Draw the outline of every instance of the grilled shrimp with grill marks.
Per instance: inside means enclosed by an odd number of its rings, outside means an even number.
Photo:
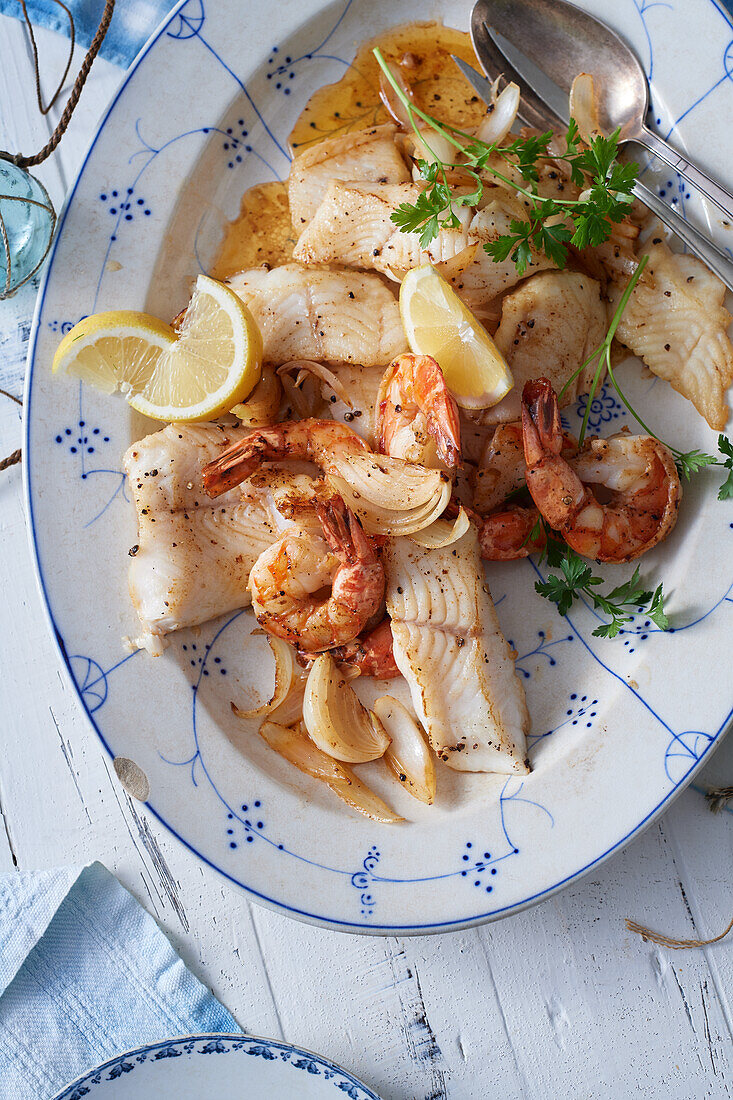
[[[323,536],[307,528],[290,529],[258,558],[251,571],[248,585],[256,618],[265,630],[289,642],[305,653],[316,653],[351,642],[360,634],[383,600],[385,585],[384,570],[371,541],[355,516],[338,495],[319,502],[315,505]],[[332,590],[326,598],[320,594],[327,586]]]
[[[571,465],[561,454],[563,439],[557,400],[548,379],[541,379],[526,383],[523,394],[522,416],[527,485],[535,503],[546,520],[578,554],[601,561],[621,563],[635,559],[667,537],[675,525],[681,494],[680,482],[672,455],[666,446],[654,438],[623,433],[604,439],[591,439],[582,449]],[[589,486],[603,486],[609,499],[602,504]]]

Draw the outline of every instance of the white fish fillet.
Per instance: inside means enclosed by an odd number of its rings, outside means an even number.
[[[454,282],[455,289],[470,308],[479,312],[484,307],[528,276],[556,266],[548,257],[533,250],[530,262],[524,274],[519,275],[514,261],[510,257],[503,261],[496,261],[484,251],[483,245],[511,232],[510,224],[512,219],[526,220],[526,212],[520,202],[513,202],[510,196],[502,190],[500,198],[494,199],[485,207],[477,212],[470,223],[469,232],[470,243],[479,243],[474,260]]]
[[[588,275],[564,271],[537,273],[503,298],[501,322],[493,339],[510,366],[515,386],[500,403],[484,412],[483,423],[518,420],[521,416],[521,394],[526,381],[541,377],[549,378],[556,393],[604,339],[607,326],[606,310],[599,283]],[[580,394],[588,392],[597,367],[596,356],[564,394],[561,405],[565,406],[575,401]]]
[[[278,538],[284,524],[267,493],[240,486],[211,501],[201,487],[201,467],[219,453],[221,446],[247,434],[241,428],[226,429],[211,425],[170,425],[130,446],[124,461],[138,517],[138,545],[129,567],[129,592],[141,622],[142,634],[133,644],[160,653],[163,636],[178,629],[201,623],[251,602],[247,587],[250,571],[259,554]]]
[[[346,183],[333,179],[314,217],[299,238],[293,253],[295,259],[306,264],[326,264],[335,263],[366,270],[371,269],[400,278],[409,269],[421,264],[442,262],[450,259],[467,247],[470,210],[463,206],[457,212],[463,224],[461,229],[443,229],[424,251],[421,247],[417,233],[403,233],[391,220],[391,214],[403,203],[413,204],[423,189],[418,183],[388,184],[361,182]]]
[[[264,344],[264,361],[276,365],[299,359],[353,363],[369,366],[384,365],[407,348],[396,297],[376,275],[307,269],[297,264],[287,264],[270,270],[263,267],[239,273],[228,280],[229,284],[251,311],[260,328]]]
[[[456,770],[526,774],[529,770],[526,758],[526,736],[529,720],[524,691],[515,671],[511,650],[501,632],[480,559],[477,533],[473,525],[463,538],[440,550],[426,550],[407,538],[390,539],[382,551],[387,581],[387,608],[392,620],[395,661],[409,684],[414,707],[438,756]]]
[[[653,373],[669,382],[677,391],[690,400],[712,429],[722,432],[728,419],[729,411],[726,401],[726,390],[733,380],[733,350],[727,332],[732,317],[723,305],[725,286],[701,261],[688,255],[672,253],[665,243],[660,241],[646,250],[649,256],[648,265],[623,314],[616,334],[619,340],[641,357]],[[612,308],[616,306],[623,290],[623,285],[614,284],[609,289]]]
[[[321,202],[332,179],[373,181],[383,183],[408,183],[410,176],[407,167],[394,142],[397,127],[390,123],[363,130],[352,132],[321,141],[297,154],[291,164],[288,186],[289,202],[293,226],[298,234],[312,218]]]

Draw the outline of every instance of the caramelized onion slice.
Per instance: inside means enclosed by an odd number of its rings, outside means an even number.
[[[330,790],[350,806],[372,820],[387,824],[403,821],[402,817],[397,814],[348,767],[322,752],[298,726],[290,728],[267,720],[260,727],[259,734],[270,747],[290,763],[306,774],[325,783]]]
[[[419,724],[407,708],[395,698],[387,695],[375,701],[373,711],[392,740],[385,756],[385,762],[407,791],[419,800],[427,804],[433,804],[436,791],[436,773],[433,755],[426,742]]]
[[[295,385],[300,387],[304,378],[310,375],[316,377],[326,384],[348,408],[352,408],[353,404],[344,385],[335,373],[319,362],[304,359],[292,361],[282,365],[277,369],[277,374],[281,375],[297,371]]]
[[[441,515],[450,499],[451,483],[443,472],[388,456],[365,452],[349,455],[348,460],[332,462],[337,472],[326,475],[331,488],[341,494],[346,502],[358,516],[368,533],[395,535],[408,534],[427,526]]]
[[[361,702],[329,653],[319,655],[312,664],[306,685],[303,707],[303,718],[307,731],[315,745],[326,754],[340,761],[359,763],[377,759],[384,755],[390,741],[381,724]]]
[[[501,142],[509,132],[515,121],[517,115],[520,99],[520,89],[516,83],[510,83],[497,95],[497,81],[492,88],[492,101],[489,107],[489,111],[476,130],[476,137],[488,145]]]
[[[279,721],[296,721],[302,714],[302,703],[305,686],[306,674],[296,661],[294,651],[288,643],[272,635],[267,635],[267,641],[272,651],[275,662],[275,676],[272,696],[267,702],[255,708],[244,709],[231,702],[232,710],[237,717],[243,720],[249,720],[259,717],[277,717]]]
[[[447,519],[442,517],[436,520],[429,526],[413,533],[410,538],[419,545],[428,549],[438,549],[448,546],[462,537],[469,528],[470,520],[465,509],[461,506],[455,519]]]
[[[384,72],[380,68],[379,85],[379,94],[382,102],[390,115],[397,124],[407,130],[411,130],[411,122],[408,110],[391,85]],[[386,63],[391,75],[409,101],[413,101],[413,93],[393,64]]]
[[[246,401],[233,407],[231,412],[240,419],[242,426],[251,428],[267,426],[275,422],[280,405],[282,390],[279,380],[272,367],[264,366],[260,380]]]
[[[250,709],[244,709],[231,704],[235,714],[242,719],[251,719],[268,715],[283,703],[290,692],[294,676],[295,659],[292,648],[284,641],[268,634],[267,641],[272,651],[275,662],[275,671],[274,688],[271,698],[265,703]]]
[[[584,142],[590,145],[592,139],[602,133],[598,113],[593,76],[587,73],[580,73],[575,78],[570,89],[569,104],[570,116],[575,119],[581,136]]]

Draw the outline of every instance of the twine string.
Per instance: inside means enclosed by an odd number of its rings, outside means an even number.
[[[10,454],[0,459],[0,472],[4,472],[7,469],[21,462],[22,454],[21,449],[19,448]],[[21,406],[23,405],[23,401],[15,395],[0,387],[0,394]]]
[[[68,19],[69,27],[70,46],[66,64],[58,85],[48,103],[44,108],[41,85],[38,51],[33,26],[28,13],[25,0],[19,0],[30,39],[34,62],[37,102],[40,113],[45,116],[54,105],[61,92],[72,62],[75,43],[75,25],[73,15],[67,6],[60,0],[53,0],[65,13]]]
[[[628,930],[641,935],[644,941],[650,941],[656,944],[672,949],[689,949],[702,947],[716,943],[725,938],[733,928],[733,919],[719,935],[706,939],[676,939],[654,931],[630,919],[626,919],[625,923]]]
[[[93,62],[98,54],[106,34],[114,12],[115,0],[106,0],[105,7],[97,30],[77,76],[61,117],[48,142],[38,153],[28,156],[17,154],[9,158],[19,167],[26,168],[40,164],[51,155],[59,143],[68,126],[79,99]],[[44,112],[42,101],[36,44],[25,2],[20,0],[29,31],[34,55],[36,74],[36,87],[40,110],[45,114],[57,99],[70,66],[74,40],[73,17],[68,9],[60,0],[56,0],[68,15],[72,29],[71,50],[61,83]]]
[[[20,463],[22,454],[21,449],[19,448],[12,452],[11,454],[0,460],[0,473],[12,466]]]

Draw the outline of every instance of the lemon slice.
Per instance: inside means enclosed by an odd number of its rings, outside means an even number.
[[[428,264],[410,270],[402,281],[399,299],[402,322],[409,345],[413,353],[430,355],[439,363],[448,386],[458,405],[467,409],[483,409],[497,404],[513,386],[512,374],[504,358],[485,329],[461,300],[451,286]]]
[[[109,394],[121,390],[134,409],[155,420],[184,422],[212,419],[246,399],[261,377],[262,338],[252,314],[229,287],[201,274],[178,331],[149,314],[130,311],[110,311],[96,314],[79,322],[63,339],[54,356],[53,372],[77,377]]]

